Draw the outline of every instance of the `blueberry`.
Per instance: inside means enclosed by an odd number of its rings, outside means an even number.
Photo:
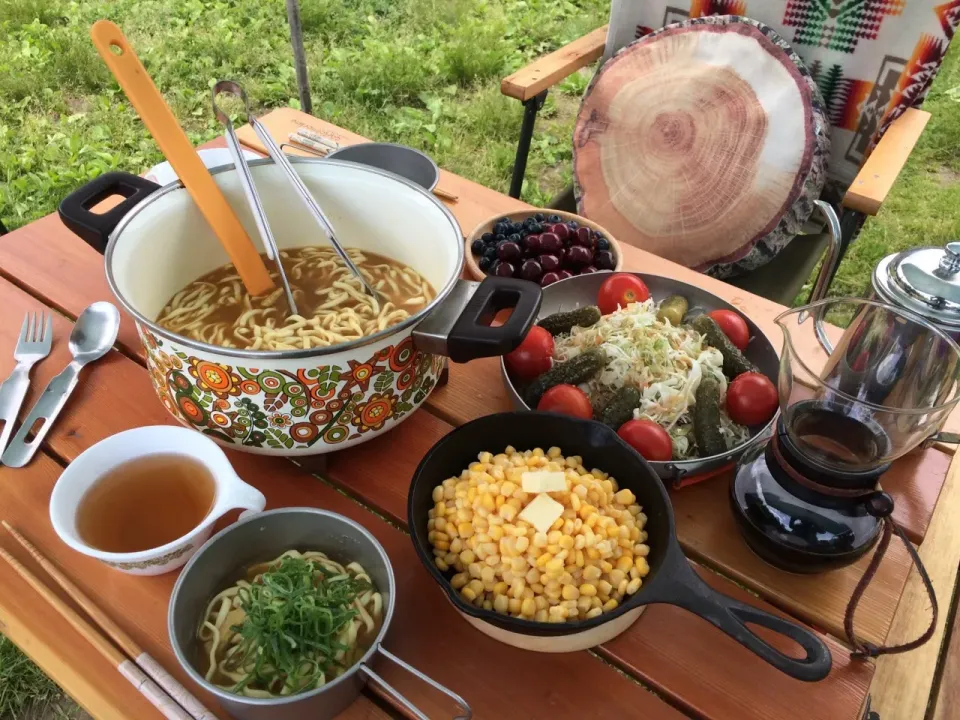
[[[542,224],[538,222],[534,222],[530,227],[530,231],[534,233],[538,233],[542,232],[544,228],[543,228]]]
[[[522,239],[528,236],[532,231],[527,227],[523,227],[519,233],[519,234],[521,238]]]
[[[601,251],[598,250],[594,259],[594,265],[600,270],[613,270],[616,263],[612,254],[609,250]]]
[[[554,214],[555,215],[552,215],[547,218],[550,223],[558,223],[562,222],[562,218],[558,215]]]
[[[496,221],[498,223],[502,223],[509,224],[513,221],[507,216],[503,216]]]
[[[502,233],[497,233],[494,237],[494,242],[497,243],[501,242],[505,240],[506,240],[506,234]]]
[[[505,238],[509,241],[519,244],[522,239],[518,231]]]
[[[487,271],[488,274],[492,275],[496,273],[496,270],[500,262],[498,259],[494,259],[491,263]]]
[[[577,222],[572,220],[567,222],[567,225],[572,229],[576,230],[579,226]]]
[[[480,239],[485,243],[489,244],[495,240],[495,234],[491,232],[487,232],[482,235]]]
[[[475,239],[471,244],[471,250],[474,255],[478,255],[482,253],[486,247],[482,239]]]
[[[485,255],[479,259],[478,266],[482,272],[487,272],[491,267],[494,261],[493,259]]]
[[[545,217],[543,213],[537,213],[533,216],[538,223],[543,222]]]
[[[528,217],[522,222],[523,226],[528,227],[529,227],[537,222],[535,218],[533,217]]]
[[[482,255],[485,257],[489,257],[492,259],[497,256],[497,245],[489,245],[484,248]]]
[[[523,227],[522,223],[516,223],[516,222],[511,224],[511,231],[514,233],[519,233],[520,231]]]
[[[596,239],[596,251],[610,251],[610,243],[605,237],[601,236]]]

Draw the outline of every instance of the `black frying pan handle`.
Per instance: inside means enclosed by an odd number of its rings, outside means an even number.
[[[686,569],[675,574],[668,592],[670,597],[666,601],[688,610],[702,617],[777,669],[798,680],[810,682],[822,680],[829,674],[832,664],[832,655],[823,641],[810,630],[790,621],[724,595],[714,590],[699,577],[688,564],[684,563]],[[776,649],[747,627],[747,622],[767,628],[794,641],[802,647],[807,655],[802,659],[793,658]]]
[[[63,223],[72,231],[100,253],[104,253],[110,235],[123,218],[139,203],[154,192],[160,189],[161,185],[136,175],[119,171],[113,171],[100,176],[80,187],[61,201],[58,212]],[[121,203],[101,214],[95,213],[90,209],[112,195],[119,195],[125,198]]]

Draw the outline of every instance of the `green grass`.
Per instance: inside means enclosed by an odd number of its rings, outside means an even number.
[[[94,20],[106,17],[120,24],[195,143],[220,134],[209,107],[209,88],[218,78],[241,81],[259,111],[298,103],[283,1],[271,0],[0,0],[0,218],[11,230],[53,211],[60,199],[82,183],[114,168],[138,173],[163,158],[91,45],[87,30]],[[409,144],[430,153],[442,166],[502,192],[507,190],[522,111],[520,104],[499,94],[499,80],[524,64],[606,22],[608,0],[301,0],[315,114],[369,137]],[[832,290],[837,295],[862,293],[875,263],[889,252],[914,245],[937,245],[958,237],[960,229],[960,57],[951,52],[924,107],[935,115],[878,218],[871,219],[841,266]],[[552,91],[539,118],[523,198],[541,205],[570,182],[571,131],[579,100],[589,78],[589,71],[574,76]],[[0,718],[28,718],[27,707],[50,702],[56,689],[7,642],[0,639]]]

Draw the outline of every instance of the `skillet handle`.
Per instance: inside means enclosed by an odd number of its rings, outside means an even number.
[[[381,646],[377,646],[377,653],[396,663],[416,677],[450,698],[464,710],[463,714],[457,715],[453,720],[472,720],[472,710],[468,703],[460,696],[407,663]],[[415,717],[419,720],[431,720],[420,711],[415,705],[374,671],[366,663],[361,663],[358,671],[374,682]]]
[[[832,657],[829,650],[822,640],[809,629],[790,621],[724,595],[714,590],[701,579],[687,563],[684,570],[677,573],[664,601],[684,608],[705,619],[764,660],[782,672],[801,681],[812,682],[821,680],[829,674],[832,664]],[[776,649],[747,627],[747,622],[764,627],[788,638],[801,646],[807,655],[802,659],[793,658]]]

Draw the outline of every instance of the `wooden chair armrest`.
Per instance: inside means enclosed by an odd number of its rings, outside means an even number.
[[[893,122],[861,169],[843,199],[843,206],[868,215],[876,215],[911,153],[931,116],[929,112],[913,108],[909,108]]]
[[[502,80],[501,91],[504,95],[525,101],[537,95],[597,59],[603,54],[608,26],[605,25],[551,53],[535,61]]]

